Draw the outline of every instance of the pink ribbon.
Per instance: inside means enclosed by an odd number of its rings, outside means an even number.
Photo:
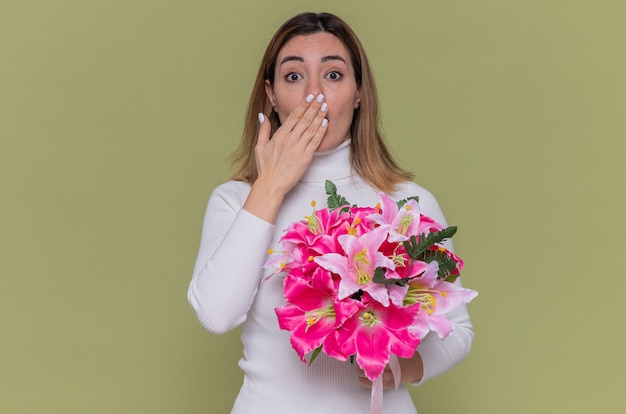
[[[383,405],[383,384],[382,379],[383,375],[381,374],[372,384],[370,414],[381,414]],[[389,364],[394,380],[395,389],[397,390],[400,384],[401,376],[401,370],[399,361],[396,355],[390,354]]]

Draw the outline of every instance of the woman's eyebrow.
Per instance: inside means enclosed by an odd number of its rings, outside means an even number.
[[[294,55],[284,57],[281,61],[280,64],[281,65],[287,62],[292,61],[304,62],[305,61],[303,57]],[[346,61],[342,56],[338,55],[329,55],[321,58],[321,62],[326,62],[334,60],[338,60],[343,62],[346,63]]]
[[[325,62],[333,60],[339,60],[345,63],[346,63],[346,61],[342,56],[338,55],[328,55],[330,56],[326,56],[321,59],[321,62]]]
[[[280,63],[280,65],[281,65],[289,61],[295,61],[304,62],[304,58],[303,58],[299,56],[286,56],[285,59],[284,57]]]

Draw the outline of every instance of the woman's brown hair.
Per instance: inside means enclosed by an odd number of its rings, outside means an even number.
[[[336,16],[328,13],[302,13],[286,21],[278,30],[269,43],[262,60],[254,85],[248,105],[242,139],[239,147],[233,155],[233,164],[237,167],[232,179],[254,183],[258,174],[254,150],[258,133],[258,113],[269,114],[273,134],[280,126],[278,115],[272,108],[265,92],[265,81],[268,80],[273,86],[276,61],[278,55],[283,46],[295,36],[326,32],[332,34],[341,40],[351,56],[357,86],[360,91],[360,107],[355,109],[351,127],[351,161],[353,170],[374,187],[383,191],[390,192],[394,190],[396,185],[412,178],[412,174],[400,167],[393,159],[380,132],[377,93],[371,70],[364,50],[357,36],[345,22]]]

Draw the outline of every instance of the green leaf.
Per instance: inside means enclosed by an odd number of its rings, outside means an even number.
[[[379,267],[375,269],[374,275],[372,279],[373,282],[385,285],[396,285],[401,286],[406,285],[409,281],[409,279],[389,279],[385,277],[385,268]]]
[[[432,246],[443,241],[444,240],[452,237],[457,232],[457,227],[451,226],[440,231],[427,234],[418,235],[419,239],[415,236],[411,236],[410,240],[403,243],[408,255],[413,259],[421,259],[421,256]]]
[[[373,282],[386,285],[389,284],[389,281],[385,276],[386,273],[384,269],[385,268],[379,267],[375,269],[375,270],[373,278]]]
[[[433,261],[437,261],[439,265],[438,279],[446,279],[448,282],[448,278],[452,277],[454,281],[458,275],[452,276],[451,277],[451,273],[456,269],[457,265],[456,261],[448,255],[445,251],[435,250],[429,250],[424,253],[422,261],[429,263]]]
[[[308,363],[307,366],[310,366],[311,364],[317,357],[321,351],[322,350],[322,346],[320,346],[314,350],[311,356],[311,358]]]
[[[458,275],[450,275],[445,278],[445,281],[450,283],[454,283],[456,280],[460,275],[456,274]]]
[[[346,206],[350,204],[344,197],[337,194],[337,188],[335,184],[330,180],[326,180],[325,185],[325,191],[328,196],[327,203],[328,208],[332,211],[338,208]]]

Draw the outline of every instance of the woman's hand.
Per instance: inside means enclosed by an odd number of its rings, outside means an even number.
[[[401,374],[400,383],[411,383],[422,380],[423,374],[423,363],[420,355],[417,351],[412,358],[398,358],[401,370]],[[391,388],[395,387],[395,382],[389,365],[387,364],[383,372],[382,377],[383,389]],[[357,364],[356,366],[359,383],[370,388],[372,387],[372,382],[367,377],[362,369]]]
[[[270,139],[271,127],[270,123],[263,114],[258,114],[261,122],[255,150],[255,155],[258,168],[258,176],[244,205],[244,209],[271,223],[275,221],[276,215],[284,197],[302,177],[312,162],[313,156],[322,141],[327,129],[327,122],[325,118],[327,106],[324,102],[324,96],[320,94],[316,97],[311,94],[302,101]]]
[[[271,182],[275,189],[285,194],[298,182],[310,165],[314,154],[321,142],[326,131],[326,106],[324,102],[324,96],[320,94],[316,97],[310,93],[296,108],[270,139],[270,133],[271,127],[269,122],[261,122],[255,153],[258,169],[258,180]]]

